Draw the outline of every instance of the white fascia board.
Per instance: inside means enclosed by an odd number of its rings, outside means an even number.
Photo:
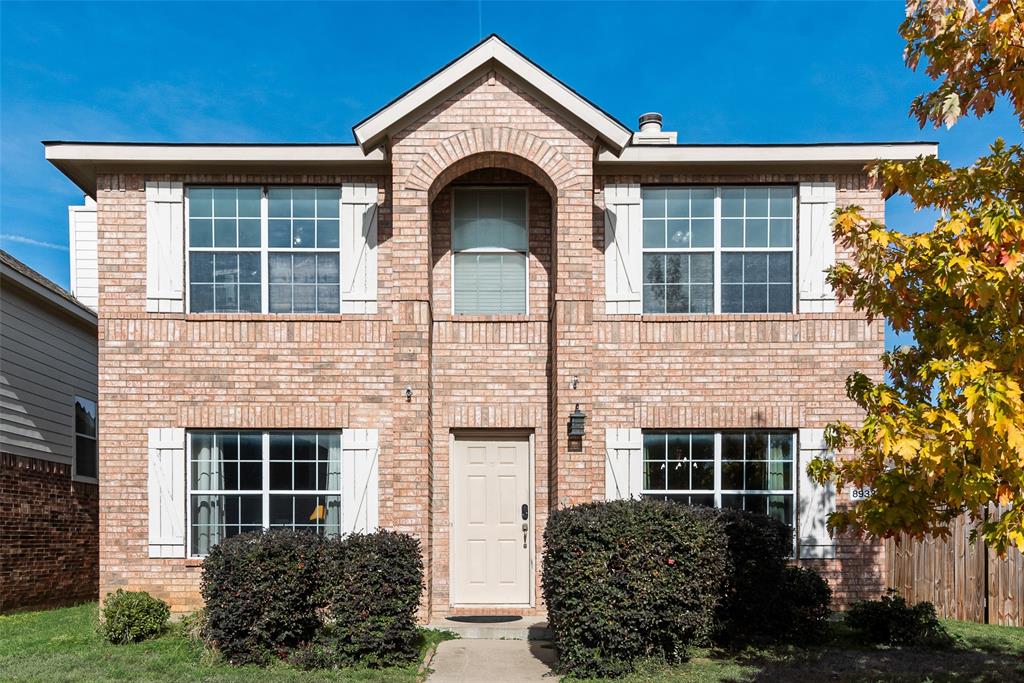
[[[322,163],[379,162],[387,160],[383,150],[377,149],[366,153],[357,145],[225,145],[167,144],[102,144],[67,142],[45,143],[45,158],[50,161],[152,163],[173,162],[220,163]]]
[[[605,151],[599,153],[598,164],[660,164],[801,163],[868,163],[875,160],[911,160],[923,156],[938,156],[938,143],[915,142],[909,143],[791,145],[690,145],[660,146],[638,145],[628,147],[618,155]]]
[[[420,109],[484,65],[493,60],[524,81],[594,130],[615,153],[620,152],[630,141],[633,133],[496,37],[492,36],[422,83],[353,128],[357,143],[364,148],[376,146],[391,127]]]

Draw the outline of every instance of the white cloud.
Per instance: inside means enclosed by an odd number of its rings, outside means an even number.
[[[19,235],[9,234],[2,234],[0,237],[0,243],[5,241],[43,248],[59,250],[64,251],[68,251],[68,246],[56,243],[43,241]]]

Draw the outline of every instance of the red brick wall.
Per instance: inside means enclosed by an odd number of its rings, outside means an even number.
[[[148,558],[147,429],[154,427],[218,428],[379,428],[381,441],[380,469],[391,468],[390,424],[385,406],[391,395],[393,358],[390,342],[389,281],[390,204],[386,178],[377,178],[381,204],[378,254],[380,313],[335,315],[249,314],[153,314],[145,312],[145,178],[141,175],[109,175],[99,178],[98,207],[100,280],[99,326],[99,401],[104,410],[100,447],[102,508],[100,523],[101,596],[122,588],[148,591],[182,611],[200,607],[198,561]],[[235,176],[156,176],[194,183],[281,184],[338,184],[367,178],[313,175]],[[381,519],[392,519],[390,484],[381,480]]]
[[[551,507],[604,498],[605,488],[604,430],[610,427],[673,428],[821,427],[834,418],[859,419],[843,388],[846,376],[856,368],[878,376],[882,325],[869,325],[846,305],[831,314],[795,314],[648,317],[604,314],[603,187],[612,177],[594,176],[595,143],[573,122],[500,73],[480,75],[391,138],[392,177],[380,179],[379,314],[331,316],[227,314],[150,314],[145,312],[145,179],[232,183],[341,183],[342,176],[106,175],[99,178],[100,342],[100,402],[104,407],[104,430],[100,450],[105,505],[101,517],[101,594],[122,587],[142,588],[171,601],[177,611],[199,606],[197,561],[147,558],[146,430],[151,427],[221,428],[372,427],[380,430],[380,523],[415,535],[423,542],[427,581],[424,612],[448,613],[448,445],[452,432],[463,429],[521,429],[534,434],[536,459],[535,539],[539,559],[544,522]],[[450,316],[448,233],[449,189],[452,182],[501,182],[526,176],[531,187],[531,312],[528,316]],[[794,183],[804,180],[835,180],[840,203],[855,202],[880,219],[884,206],[880,192],[862,175],[718,175],[630,176],[616,179],[648,183]],[[881,544],[842,541],[838,560],[818,563],[835,583],[840,599],[874,592],[882,586]],[[588,416],[586,437],[579,448],[569,448],[564,423],[577,402]],[[534,588],[540,613],[538,565]]]
[[[823,428],[832,420],[860,421],[860,410],[846,398],[845,379],[857,369],[878,380],[882,374],[880,355],[884,347],[884,327],[881,321],[870,324],[845,301],[832,313],[683,315],[658,316],[595,314],[594,395],[594,429],[602,433],[594,437],[603,442],[603,429],[614,427],[661,429]],[[749,174],[610,176],[597,178],[599,187],[611,182],[654,184],[787,184],[828,180],[836,183],[838,205],[858,204],[869,217],[884,221],[884,201],[878,188],[867,175]],[[830,579],[838,605],[866,596],[875,597],[884,590],[884,550],[880,542],[840,537],[835,561],[802,561]],[[604,283],[604,259],[598,252],[594,260],[595,287]],[[603,239],[603,212],[599,213],[595,230],[595,253]],[[837,506],[850,504],[847,490],[837,494]],[[838,249],[837,260],[848,260],[850,255]],[[598,204],[602,204],[603,192],[598,192]]]
[[[72,481],[69,465],[0,452],[0,608],[0,612],[34,608],[47,608],[96,599],[98,592],[98,498],[96,485]]]

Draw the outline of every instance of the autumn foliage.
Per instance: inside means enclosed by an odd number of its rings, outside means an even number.
[[[916,536],[948,534],[950,521],[968,511],[979,520],[979,532],[1000,553],[1012,545],[1024,550],[1024,367],[1024,214],[1024,148],[998,140],[973,166],[958,169],[934,157],[907,162],[879,162],[871,168],[887,194],[906,194],[918,208],[938,210],[940,217],[929,232],[906,234],[866,218],[857,206],[838,209],[833,227],[837,241],[854,253],[853,262],[835,266],[828,277],[837,294],[873,318],[885,318],[897,332],[912,332],[914,343],[883,355],[886,378],[879,383],[858,372],[848,379],[848,395],[866,411],[861,425],[833,424],[826,433],[832,447],[852,449],[856,457],[835,462],[819,460],[810,467],[817,480],[874,488],[873,496],[831,516],[830,527],[888,537],[905,532]],[[1006,95],[1024,123],[1024,67],[1019,0],[995,0],[979,11],[967,0],[911,2],[901,32],[908,41],[907,61],[915,69],[921,56],[927,59],[926,73],[942,81],[935,92],[916,98],[911,110],[922,123],[951,124],[965,112],[982,115],[992,109],[995,96]],[[984,511],[995,504],[1000,512],[985,518]]]
[[[912,111],[922,126],[929,122],[951,126],[964,114],[982,116],[992,111],[998,96],[1006,94],[1024,126],[1024,4],[1019,0],[992,0],[979,10],[971,0],[907,0],[907,20],[900,26],[900,34],[907,41],[906,62],[913,69],[917,69],[922,58],[926,61],[925,72],[934,79],[941,81],[935,91],[920,96],[914,100]]]

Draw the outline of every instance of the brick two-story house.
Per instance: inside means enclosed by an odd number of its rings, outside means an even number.
[[[646,495],[767,512],[795,526],[794,556],[825,572],[842,601],[884,585],[881,544],[828,537],[824,516],[851,495],[815,487],[803,474],[805,462],[823,451],[822,429],[831,419],[859,419],[843,385],[854,369],[879,375],[884,329],[834,299],[824,280],[826,267],[847,256],[833,244],[829,217],[836,204],[858,203],[873,218],[883,219],[884,197],[862,167],[875,158],[904,159],[937,152],[934,144],[692,145],[661,129],[661,116],[646,115],[635,133],[493,35],[354,127],[355,144],[254,145],[46,143],[46,157],[96,201],[98,240],[101,543],[101,594],[122,586],[148,590],[181,610],[197,607],[201,557],[218,540],[249,529],[282,525],[338,532],[385,527],[412,533],[422,541],[426,570],[425,616],[496,612],[542,614],[539,559],[545,522],[552,508],[588,501]]]

